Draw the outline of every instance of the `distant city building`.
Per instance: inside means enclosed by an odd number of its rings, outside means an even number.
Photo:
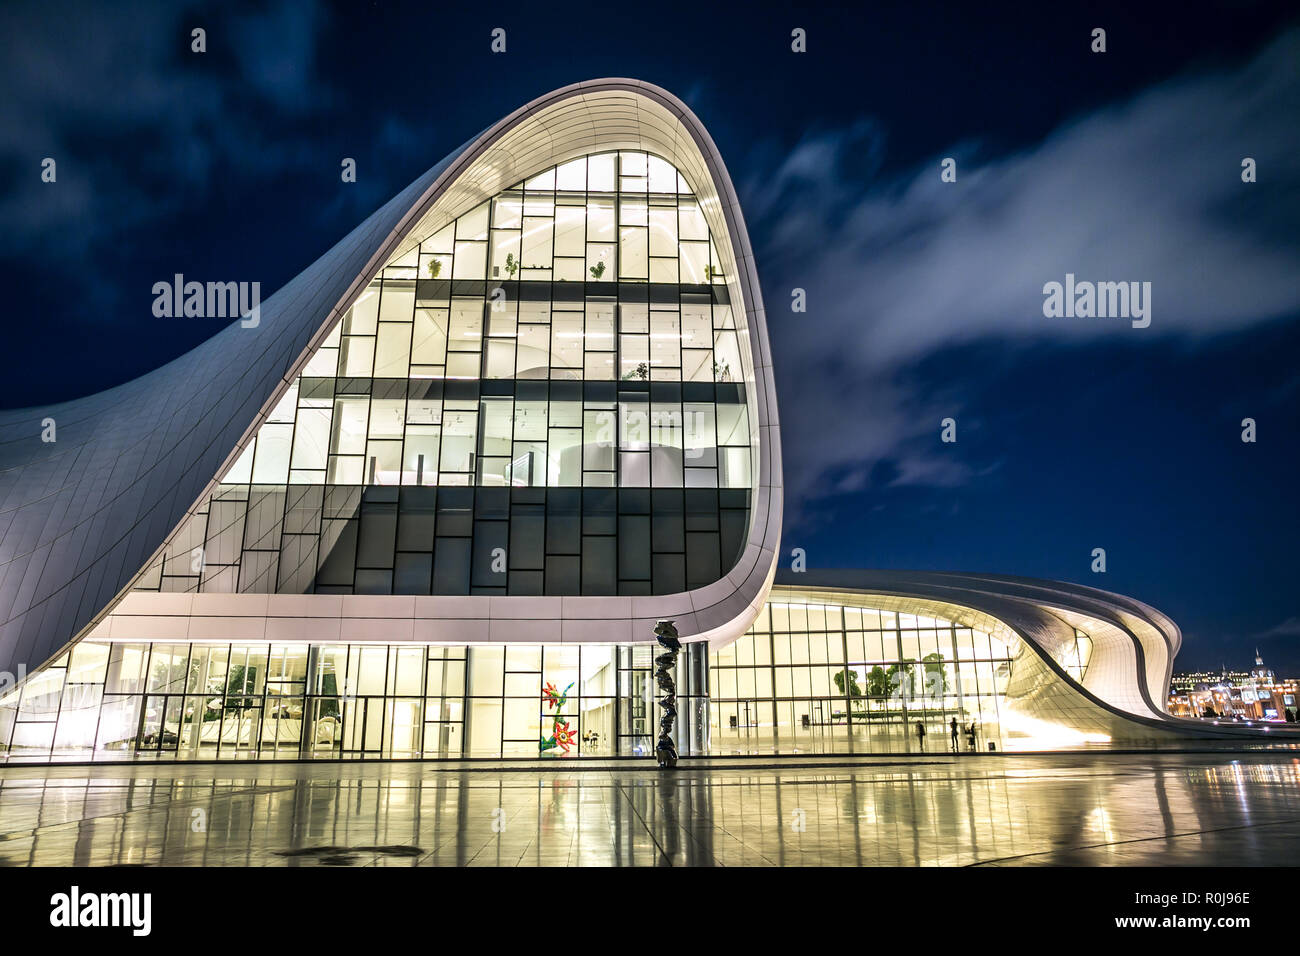
[[[1176,693],[1186,693],[1202,687],[1224,684],[1238,685],[1247,681],[1250,676],[1249,672],[1243,671],[1229,671],[1225,669],[1217,671],[1202,671],[1182,673],[1176,673],[1172,676],[1171,683],[1172,691]]]
[[[1266,667],[1257,649],[1254,666],[1249,672],[1232,671],[1180,673],[1172,676],[1167,711],[1174,716],[1209,719],[1280,721],[1295,721],[1300,714],[1297,702],[1300,697],[1300,682],[1294,679],[1279,679],[1271,668]]]

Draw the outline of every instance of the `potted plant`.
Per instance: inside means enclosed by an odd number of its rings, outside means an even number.
[[[589,268],[589,272],[591,273],[593,280],[599,281],[604,274],[606,265],[603,260],[597,263],[597,265]]]
[[[519,267],[519,263],[514,258],[512,253],[508,253],[505,263],[505,267],[508,277],[512,279]]]
[[[443,264],[439,258],[432,258],[427,264],[429,275],[430,278],[434,279],[438,278]]]

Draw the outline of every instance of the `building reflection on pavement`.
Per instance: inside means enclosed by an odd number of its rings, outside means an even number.
[[[875,865],[1064,864],[1083,865],[1278,864],[1292,859],[1300,832],[1300,758],[1280,752],[977,757],[771,768],[750,764],[662,773],[648,765],[584,769],[444,769],[425,764],[185,766],[10,768],[0,773],[0,865],[285,865],[289,866],[536,865]]]

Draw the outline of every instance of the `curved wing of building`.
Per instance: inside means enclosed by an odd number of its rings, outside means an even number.
[[[1018,737],[1039,740],[1156,740],[1203,732],[1206,728],[1166,716],[1164,689],[1182,635],[1172,621],[1156,610],[1120,595],[1066,583],[988,575],[881,571],[826,571],[781,575],[771,597],[802,602],[822,602],[841,608],[864,607],[943,621],[937,632],[919,627],[914,651],[900,646],[898,660],[922,661],[934,653],[939,661],[963,660],[962,642],[954,636],[951,648],[944,627],[986,635],[993,650],[971,657],[998,701],[998,724],[1010,722],[1007,743]],[[909,628],[899,623],[900,640],[907,642]]]

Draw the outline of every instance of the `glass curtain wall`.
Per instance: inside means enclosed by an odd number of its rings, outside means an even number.
[[[411,645],[147,644],[83,642],[0,700],[0,755],[36,760],[202,759],[532,757],[650,755],[659,721],[650,647],[642,645],[518,645],[483,647]],[[700,731],[678,740],[683,753],[700,752],[707,743],[707,695],[687,671],[688,660],[703,656],[683,654],[679,666],[682,714],[694,715]]]
[[[1014,659],[1021,648],[1019,637],[994,635],[930,616],[851,606],[771,601],[745,636],[710,656],[710,688],[713,750],[717,752],[844,752],[869,753],[940,752],[1004,747],[1000,710]],[[1057,657],[1073,679],[1082,682],[1091,648],[1089,637],[1079,630],[1074,645]]]
[[[0,751],[12,759],[188,759],[545,757],[651,755],[660,714],[653,674],[654,645],[517,645],[499,646],[81,643],[0,700]],[[950,751],[958,750],[1004,748],[1003,698],[1020,646],[1019,638],[994,634],[925,615],[852,606],[772,601],[745,636],[719,651],[688,643],[675,670],[679,694],[678,748],[682,753],[777,752],[893,753]],[[1079,630],[1073,643],[1055,654],[1075,681],[1084,681],[1093,642]]]
[[[456,218],[382,269],[317,350],[238,460],[137,586],[152,591],[409,594],[662,594],[700,587],[722,578],[740,554],[748,526],[753,473],[751,426],[737,323],[716,249],[695,194],[674,166],[649,153],[596,153],[544,171]]]

